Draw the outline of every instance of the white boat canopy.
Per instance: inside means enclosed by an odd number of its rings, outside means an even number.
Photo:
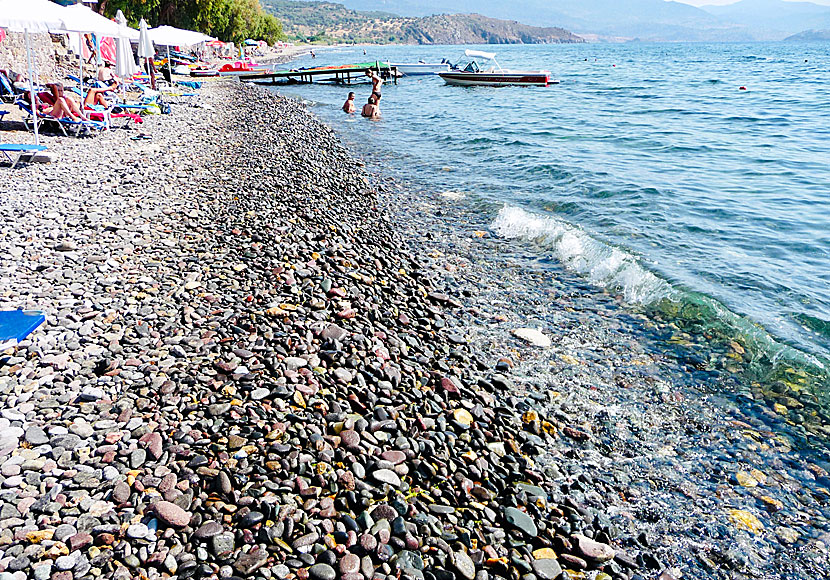
[[[494,53],[482,52],[484,51],[471,50],[467,49],[469,50],[465,50],[465,55],[468,57],[476,58],[474,57],[483,58],[489,60],[494,60],[496,55]]]

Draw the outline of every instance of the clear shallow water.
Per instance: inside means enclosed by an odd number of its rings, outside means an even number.
[[[426,189],[465,197],[494,233],[529,246],[542,262],[553,259],[693,335],[736,347],[754,378],[828,386],[827,362],[830,358],[830,44],[669,45],[635,44],[623,45],[498,46],[499,61],[506,67],[549,69],[562,84],[545,88],[462,88],[445,86],[439,78],[417,77],[384,86],[381,121],[345,116],[339,109],[350,88],[322,85],[285,87],[280,92],[310,101],[316,114],[333,127],[361,156],[382,158],[389,171]],[[328,51],[292,63],[293,67],[387,59],[404,61],[457,59],[464,47],[369,47]],[[360,106],[370,91],[366,84],[354,87]]]

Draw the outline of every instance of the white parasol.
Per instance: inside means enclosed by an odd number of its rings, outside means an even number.
[[[133,54],[131,44],[126,32],[128,29],[126,19],[122,11],[118,10],[116,17],[116,21],[124,32],[124,35],[116,39],[116,75],[124,79],[132,77],[138,70]]]
[[[64,24],[62,16],[61,7],[47,0],[27,0],[23,2],[19,0],[0,0],[0,28],[5,28],[14,32],[23,32],[25,39],[29,80],[29,87],[33,117],[35,145],[39,145],[39,139],[37,113],[37,103],[34,88],[37,64],[32,55],[29,36],[30,33],[44,33],[62,28]]]

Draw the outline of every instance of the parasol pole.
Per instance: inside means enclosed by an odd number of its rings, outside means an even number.
[[[27,63],[29,75],[30,87],[30,94],[33,118],[34,131],[35,145],[39,145],[39,138],[37,113],[38,109],[34,89],[34,78],[33,59],[31,53],[30,41],[28,28],[24,28],[25,43],[27,55]]]
[[[83,63],[83,48],[85,44],[82,38],[82,34],[79,30],[78,34],[79,50],[79,78],[80,98],[81,104],[80,109],[83,114],[84,108],[84,86]]]

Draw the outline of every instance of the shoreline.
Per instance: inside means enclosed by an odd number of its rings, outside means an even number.
[[[603,427],[583,421],[563,401],[550,413],[543,384],[531,393],[529,377],[457,329],[474,305],[464,290],[470,281],[452,286],[414,233],[418,220],[400,229],[400,214],[387,215],[388,199],[377,197],[368,175],[329,129],[298,104],[258,88],[232,83],[205,84],[198,109],[174,104],[174,115],[147,119],[148,142],[129,143],[119,131],[89,141],[47,137],[64,154],[55,166],[30,166],[9,175],[13,190],[0,201],[4,217],[25,216],[0,239],[11,251],[0,259],[1,305],[45,308],[49,321],[0,366],[3,525],[0,565],[15,577],[60,580],[87,577],[232,577],[367,580],[404,576],[427,580],[559,577],[561,569],[603,571],[613,578],[655,577],[670,566],[653,550],[615,522],[629,518],[606,500],[621,484],[605,482],[602,472]],[[533,363],[535,350],[519,347],[511,358]],[[572,375],[560,374],[562,393],[571,388]],[[588,469],[562,472],[584,461]],[[113,174],[99,175],[104,161]]]

